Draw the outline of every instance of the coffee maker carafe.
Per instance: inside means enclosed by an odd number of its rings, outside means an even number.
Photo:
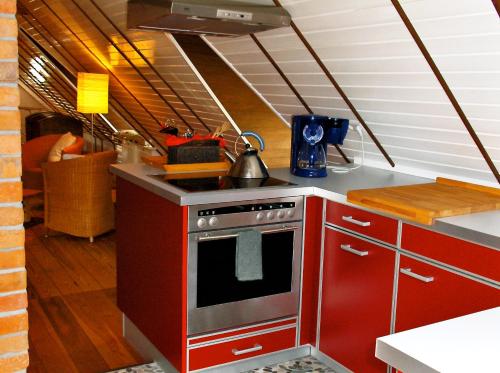
[[[299,115],[293,116],[292,125],[291,164],[291,172],[295,175],[305,177],[323,177],[327,176],[327,144],[342,144],[348,129],[348,120],[324,116],[310,115]]]

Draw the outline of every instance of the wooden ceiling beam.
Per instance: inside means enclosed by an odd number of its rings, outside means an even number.
[[[27,13],[31,18],[36,19],[29,9],[22,5],[23,17],[28,23],[50,46],[54,44],[47,38],[46,33],[55,41],[60,45],[62,50],[67,56],[64,57],[66,61],[74,71],[81,71],[88,72],[89,70],[82,65],[70,52],[66,50],[60,40],[53,35],[47,28],[40,24],[40,27],[43,27],[43,30],[37,27],[24,13]],[[142,130],[149,136],[151,140],[147,140],[143,134],[141,134],[147,142],[154,141],[162,148],[160,143],[150,134],[148,130],[141,125],[124,105],[118,100],[113,97],[113,93],[110,92],[111,101],[110,103],[114,111],[125,120],[125,122],[140,134]],[[123,114],[119,111],[121,110],[128,115],[128,119],[123,118]],[[80,66],[76,66],[71,60],[75,61]],[[115,104],[119,106],[120,110],[116,108]],[[23,31],[29,35],[29,33],[25,30]],[[72,77],[76,80],[75,76]],[[134,121],[136,125],[133,124]]]
[[[499,16],[500,16],[500,0],[492,0],[494,6]]]
[[[90,122],[89,117],[85,115],[77,112],[74,104],[68,100],[68,96],[73,99],[76,104],[76,92],[72,91],[70,86],[65,82],[61,82],[58,76],[58,71],[52,68],[48,69],[47,67],[51,67],[48,63],[44,68],[52,79],[59,85],[59,87],[65,91],[65,94],[52,83],[48,82],[68,104],[70,104],[74,110],[78,119],[82,121],[86,126],[87,131],[89,130],[89,126]],[[98,119],[99,125],[95,126],[96,130],[108,141],[113,144],[115,144],[110,134],[105,132],[103,129],[108,127],[104,126],[101,120]],[[24,51],[31,58],[32,56],[30,52],[29,47],[23,39],[24,34],[21,32],[19,40],[19,44],[20,50]],[[26,61],[26,63],[30,63],[23,57]]]
[[[436,64],[409,18],[398,0],[391,0],[392,3],[406,27],[423,55],[441,86],[467,130],[498,182],[500,184],[500,175],[493,161],[476,133],[474,129],[447,83],[443,75]]]
[[[50,12],[72,35],[95,59],[120,85],[135,101],[158,125],[161,128],[161,123],[149,110],[123,83],[106,65],[85,43],[52,8],[47,4],[46,0],[41,0],[42,3]],[[156,142],[158,146],[162,151],[166,153],[167,151],[164,145],[159,142],[143,125],[140,125],[143,130],[150,136],[152,140]]]
[[[212,132],[210,128],[206,123],[196,112],[185,100],[173,87],[158,71],[152,64],[149,60],[142,52],[130,39],[126,34],[121,31],[113,21],[99,6],[94,0],[90,0],[90,1],[103,17],[107,20],[120,35],[134,50],[154,73],[172,92],[203,126],[207,131]]]
[[[295,95],[296,97],[304,107],[309,114],[314,114],[311,108],[286,75],[275,60],[266,49],[263,45],[258,39],[255,34],[250,34],[250,36],[260,50],[265,56],[288,86]],[[345,161],[347,163],[351,163],[351,162],[346,155],[339,146],[338,144],[334,144],[336,149]]]
[[[328,79],[338,92],[351,111],[363,127],[369,136],[391,166],[394,167],[395,163],[386,151],[375,135],[366,123],[350,100],[324,63],[311,45],[297,26],[292,19],[290,25],[303,44],[322,70]],[[279,0],[273,0],[275,5],[283,8]]]
[[[122,51],[118,44],[114,42],[110,36],[101,29],[94,19],[92,19],[78,3],[74,0],[70,0],[79,10],[84,17],[89,21],[104,39],[114,47],[118,52],[127,62],[130,66],[141,78],[167,106],[184,124],[187,127],[192,131],[194,131],[194,129],[191,125],[178,111],[168,100],[164,98],[160,91],[156,88],[142,72],[130,59],[127,54]]]

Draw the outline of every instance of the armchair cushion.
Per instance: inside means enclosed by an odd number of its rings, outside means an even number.
[[[26,142],[22,147],[22,179],[24,188],[38,189],[43,190],[43,177],[41,168],[41,164],[47,161],[48,155],[51,149],[61,136],[60,134],[50,135],[42,136]],[[64,149],[63,153],[81,154],[84,144],[83,138],[77,137],[76,142],[72,145]]]
[[[58,140],[52,147],[49,152],[47,160],[49,162],[59,162],[62,158],[62,154],[64,149],[72,145],[76,142],[76,137],[69,132],[61,136]]]

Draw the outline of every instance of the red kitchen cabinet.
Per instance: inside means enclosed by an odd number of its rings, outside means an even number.
[[[433,323],[495,307],[500,306],[500,289],[468,278],[455,273],[421,261],[401,255],[396,314],[396,332],[414,328]]]
[[[230,340],[223,340],[222,342],[189,349],[189,371],[192,371],[238,361],[241,360],[295,347],[296,335],[296,328],[293,326],[286,329],[264,333],[257,335],[252,335],[247,337]]]
[[[117,178],[117,302],[120,309],[176,368],[180,372],[186,372],[187,320],[187,208],[170,202],[159,196],[121,178]]]
[[[489,278],[495,281],[500,281],[500,258],[499,251],[494,249],[490,248],[432,231],[408,224],[403,224],[402,233],[402,240],[401,247],[406,250],[459,268],[478,275]]]
[[[391,250],[334,230],[326,227],[324,250],[324,261],[322,287],[322,294],[319,350],[353,371],[366,373],[377,372],[386,372],[387,366],[374,356],[376,338],[390,333],[391,311],[395,262],[395,252]]]
[[[342,227],[366,236],[372,238],[394,245],[397,243],[398,227],[398,220],[363,210],[358,208],[330,201],[328,200],[326,210],[326,222],[332,224]]]

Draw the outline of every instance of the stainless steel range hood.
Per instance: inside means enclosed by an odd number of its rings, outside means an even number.
[[[282,8],[271,5],[262,5],[262,2],[234,0],[128,0],[128,7],[127,20],[129,29],[141,29],[162,30],[174,33],[200,34],[230,36],[238,36],[276,28],[290,26],[291,18],[287,11]]]

